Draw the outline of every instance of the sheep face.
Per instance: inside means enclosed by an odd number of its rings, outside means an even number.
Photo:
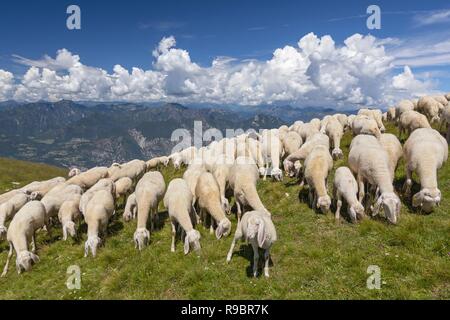
[[[413,196],[413,200],[412,201],[413,207],[420,207],[425,213],[429,213],[433,211],[434,207],[439,205],[441,200],[441,193],[439,189],[435,188],[434,189],[424,188]]]
[[[331,204],[331,198],[327,195],[325,196],[319,197],[317,201],[317,209],[319,209],[320,207],[321,212],[325,214],[326,213],[329,211]]]
[[[343,158],[343,153],[341,149],[340,148],[336,148],[332,150],[332,156],[334,160],[340,159]]]
[[[80,172],[80,169],[76,168],[74,168],[70,170],[68,176],[70,178],[75,176],[79,174],[80,174],[81,170]]]
[[[4,226],[0,226],[0,240],[2,240],[6,238],[7,232],[7,228]]]
[[[186,254],[188,253],[190,248],[194,249],[192,250],[197,251],[201,249],[200,240],[201,236],[198,230],[192,230],[186,233],[186,234],[184,246],[184,254]]]
[[[395,224],[397,223],[400,212],[400,200],[396,194],[394,193],[382,193],[376,203],[374,210],[374,215],[378,214],[379,211],[381,206],[382,205],[386,217],[390,223]]]
[[[294,163],[286,159],[283,161],[283,165],[285,173],[290,177],[294,177],[295,176],[295,172]]]
[[[266,239],[266,232],[264,220],[258,217],[251,217],[248,221],[246,237],[247,235],[247,241],[250,242],[254,241],[258,243],[258,246],[262,248]]]
[[[89,249],[91,252],[93,257],[97,256],[96,255],[97,249],[101,244],[102,241],[101,240],[98,236],[89,236],[86,242],[85,243],[85,255],[83,256],[87,257],[89,253]]]
[[[221,220],[218,225],[215,232],[216,234],[216,238],[219,239],[224,236],[225,237],[229,235],[231,231],[231,222],[229,219],[225,218]]]
[[[74,222],[72,221],[67,221],[63,226],[63,240],[66,241],[69,235],[73,238],[75,238],[76,234],[76,227]]]
[[[38,262],[39,261],[39,257],[35,254],[31,252],[27,251],[21,251],[18,255],[16,261],[16,267],[17,271],[19,274],[26,271],[30,271],[32,267],[32,265]]]
[[[352,222],[355,223],[359,218],[359,220],[363,219],[365,215],[365,211],[363,206],[359,202],[355,205],[351,206],[348,207],[348,213],[350,217]]]
[[[266,169],[264,167],[260,167],[259,170],[259,174],[263,176],[264,175],[266,174]]]
[[[281,169],[277,168],[274,168],[272,171],[272,177],[277,181],[282,181],[283,179],[283,175]]]
[[[138,228],[134,234],[135,247],[141,250],[146,246],[147,246],[150,241],[150,232],[145,228]]]

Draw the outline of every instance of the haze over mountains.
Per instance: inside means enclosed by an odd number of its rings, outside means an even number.
[[[135,158],[146,159],[156,156],[168,154],[179,141],[171,141],[172,132],[176,129],[183,128],[193,132],[194,121],[202,121],[203,132],[210,128],[218,128],[225,136],[225,129],[250,129],[273,128],[299,120],[307,120],[333,112],[333,109],[319,108],[296,108],[289,106],[268,106],[229,108],[213,106],[185,106],[173,103],[154,105],[126,103],[77,103],[65,100],[54,103],[48,102],[24,103],[9,101],[0,103],[0,156],[47,163],[65,167],[76,166],[84,168],[100,165],[109,165],[113,162],[122,162]]]

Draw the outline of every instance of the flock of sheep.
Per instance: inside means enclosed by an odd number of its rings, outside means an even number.
[[[254,254],[253,275],[257,275],[260,248],[264,250],[264,275],[269,276],[270,248],[277,239],[277,233],[269,211],[259,197],[256,186],[259,177],[270,175],[277,181],[283,178],[282,167],[286,175],[298,178],[301,185],[308,184],[310,206],[325,213],[330,210],[333,197],[336,202],[335,218],[339,220],[343,201],[346,202],[348,220],[355,222],[369,214],[373,216],[382,212],[390,223],[397,224],[399,217],[401,202],[394,189],[393,182],[398,161],[403,156],[406,164],[406,180],[403,191],[408,197],[412,184],[412,173],[416,172],[420,180],[421,190],[412,196],[412,205],[428,213],[441,201],[441,195],[437,182],[437,170],[446,162],[448,155],[448,142],[429,124],[435,122],[448,127],[447,138],[450,138],[450,93],[445,96],[426,96],[416,100],[403,100],[383,114],[380,110],[360,109],[357,115],[338,114],[325,116],[322,120],[314,119],[307,123],[297,121],[289,127],[284,125],[279,128],[247,133],[213,142],[202,148],[191,147],[164,157],[154,158],[148,161],[133,160],[124,164],[114,164],[110,167],[96,167],[83,172],[75,168],[70,171],[67,179],[60,177],[40,182],[35,182],[0,195],[0,238],[6,237],[10,247],[6,264],[2,276],[6,275],[10,260],[15,250],[17,272],[27,271],[40,259],[35,253],[35,231],[45,228],[50,233],[50,223],[57,218],[62,227],[63,239],[77,236],[76,224],[83,218],[87,226],[87,240],[85,244],[85,257],[91,252],[94,257],[107,232],[109,222],[115,212],[117,199],[126,199],[123,218],[127,222],[138,219],[133,241],[140,251],[148,244],[158,217],[158,205],[162,201],[168,212],[172,228],[171,252],[175,251],[177,232],[181,233],[185,253],[200,249],[200,234],[195,225],[204,224],[219,239],[230,234],[233,225],[227,217],[231,212],[230,200],[233,196],[237,211],[237,227],[226,261],[231,260],[236,240],[246,240],[252,245]],[[336,169],[331,197],[327,189],[327,179],[333,167],[333,161],[343,157],[340,142],[345,130],[351,130],[354,137],[351,143],[348,164]],[[162,165],[168,166],[170,161],[177,170],[183,165],[187,167],[182,178],[173,179],[167,186],[161,173],[153,170]],[[383,122],[390,121],[397,123],[400,132],[406,132],[409,136],[403,147],[396,136],[385,133]]]

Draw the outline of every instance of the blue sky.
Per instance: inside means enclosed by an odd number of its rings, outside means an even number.
[[[431,83],[434,90],[450,91],[450,55],[447,63],[442,61],[450,51],[450,45],[442,47],[438,57],[432,52],[421,55],[424,46],[432,47],[450,39],[450,2],[446,1],[301,1],[242,1],[235,0],[217,1],[78,1],[44,0],[40,1],[1,1],[0,6],[0,68],[13,74],[16,84],[34,63],[26,63],[16,56],[39,61],[45,55],[55,58],[57,51],[64,48],[80,58],[83,65],[97,67],[111,74],[115,65],[119,64],[130,72],[133,67],[149,70],[154,68],[155,58],[151,53],[163,37],[173,36],[176,40],[176,48],[181,48],[188,52],[190,60],[201,67],[209,67],[215,58],[225,56],[241,61],[248,59],[266,61],[271,60],[274,50],[288,45],[296,47],[299,39],[312,31],[318,38],[329,34],[337,46],[342,46],[344,40],[356,33],[373,36],[379,39],[392,39],[385,45],[387,53],[395,58],[391,72],[402,72],[405,64],[410,65],[416,79]],[[79,4],[82,14],[82,30],[70,31],[65,26],[67,16],[66,9],[69,4]],[[382,29],[369,31],[366,26],[366,8],[371,4],[379,4],[382,14]],[[190,78],[184,74],[183,81]]]

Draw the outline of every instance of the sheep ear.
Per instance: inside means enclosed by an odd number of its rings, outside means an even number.
[[[223,233],[223,226],[220,224],[219,224],[216,229],[215,234],[216,234],[216,238],[219,239],[222,237]]]
[[[189,242],[188,237],[186,234],[184,241],[184,253],[185,255],[189,253]]]
[[[371,215],[375,216],[378,215],[381,205],[382,201],[382,196],[380,196],[377,200],[373,210],[373,214]]]
[[[262,247],[264,243],[266,237],[265,230],[265,225],[263,221],[260,221],[260,223],[258,227],[258,243],[259,247]]]

